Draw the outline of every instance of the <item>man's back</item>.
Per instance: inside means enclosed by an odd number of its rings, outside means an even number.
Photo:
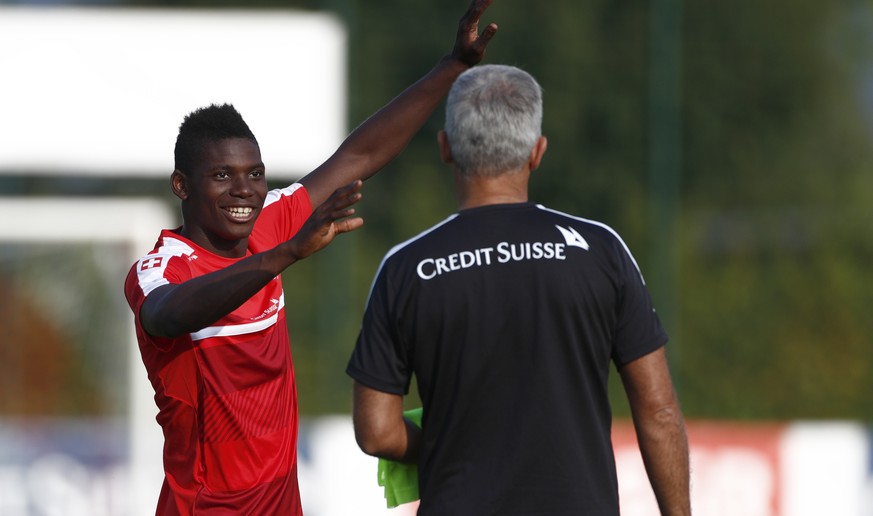
[[[364,328],[348,372],[361,383],[386,392],[405,394],[412,374],[416,376],[424,408],[420,463],[422,514],[579,514],[618,514],[617,489],[610,439],[610,412],[607,395],[607,379],[611,359],[621,365],[662,346],[666,340],[634,261],[619,237],[607,227],[527,203],[484,206],[463,211],[391,251],[380,268],[365,315]]]

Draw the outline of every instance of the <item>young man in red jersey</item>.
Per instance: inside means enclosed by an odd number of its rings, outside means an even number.
[[[210,106],[191,113],[181,125],[175,148],[175,168],[171,177],[172,192],[181,200],[183,226],[162,232],[155,248],[132,266],[125,283],[125,294],[134,314],[139,345],[159,410],[157,419],[163,430],[165,479],[157,509],[158,515],[195,514],[302,514],[297,478],[297,399],[280,274],[289,266],[328,245],[336,235],[359,228],[363,221],[353,215],[363,182],[397,155],[435,109],[457,76],[480,61],[497,28],[491,23],[479,34],[478,21],[491,0],[474,0],[460,22],[453,51],[423,77],[358,127],[326,162],[289,187],[268,192],[258,142],[238,112],[230,105]]]

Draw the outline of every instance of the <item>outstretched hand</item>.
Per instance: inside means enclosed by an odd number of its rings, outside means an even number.
[[[351,206],[361,199],[360,191],[363,184],[362,180],[357,180],[338,189],[324,202],[315,209],[295,236],[288,242],[296,259],[300,260],[313,254],[330,244],[336,235],[352,231],[364,225],[361,217],[348,218],[356,212]]]
[[[484,56],[488,44],[499,29],[495,23],[488,24],[480,35],[479,30],[479,22],[482,14],[492,2],[492,0],[473,0],[465,13],[460,19],[454,47],[451,56],[469,66],[477,65]]]

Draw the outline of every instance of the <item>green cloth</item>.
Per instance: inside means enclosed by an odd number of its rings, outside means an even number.
[[[393,508],[419,499],[418,472],[417,464],[404,463],[380,458],[378,462],[378,484],[383,487],[388,508]],[[402,415],[421,428],[422,407],[405,411]]]

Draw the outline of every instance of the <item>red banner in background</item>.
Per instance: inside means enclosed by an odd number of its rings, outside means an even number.
[[[782,479],[780,453],[780,444],[787,424],[745,424],[733,422],[688,422],[688,429],[692,475],[692,504],[696,515],[731,516],[776,516],[781,514],[780,504]],[[643,465],[632,424],[627,421],[615,421],[613,428],[613,439],[618,474],[622,516],[656,516],[660,514]]]

